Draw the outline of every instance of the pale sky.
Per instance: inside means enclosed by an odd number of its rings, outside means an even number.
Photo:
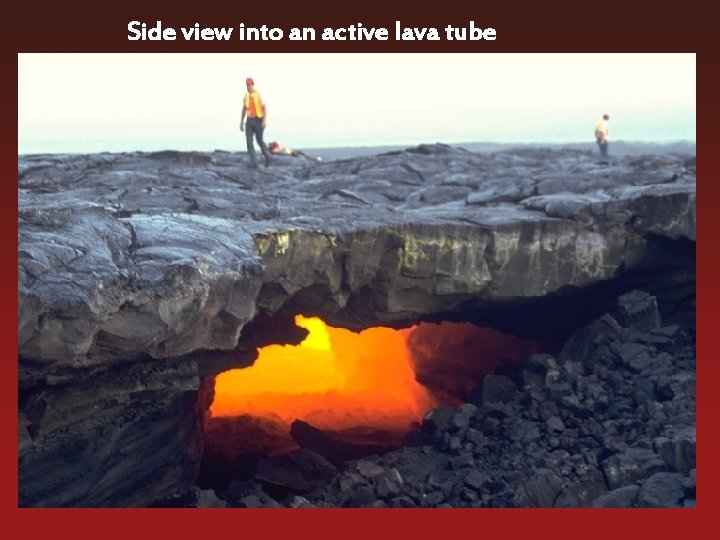
[[[633,53],[491,54],[484,53],[260,54],[240,53],[34,54],[18,54],[18,153],[79,152],[175,149],[245,151],[244,136],[238,128],[246,77],[253,77],[269,111],[265,141],[276,140],[295,148],[397,144],[480,142],[591,142],[594,123],[605,112],[609,113],[612,140],[657,141],[695,140],[696,92],[696,58],[694,54]]]

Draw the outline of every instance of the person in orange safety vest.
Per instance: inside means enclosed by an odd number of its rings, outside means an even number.
[[[267,123],[267,114],[266,107],[259,93],[254,86],[254,80],[247,77],[246,82],[247,91],[244,97],[240,123],[240,130],[246,133],[247,150],[251,160],[251,166],[257,167],[257,163],[253,140],[255,138],[265,158],[265,165],[268,166],[272,163],[269,150],[263,139],[263,133]]]

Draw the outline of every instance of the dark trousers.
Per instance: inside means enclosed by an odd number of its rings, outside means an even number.
[[[601,157],[606,158],[608,157],[608,146],[609,144],[607,140],[604,140],[599,138],[598,137],[597,142],[601,156]]]
[[[247,150],[252,162],[256,163],[256,156],[253,141],[253,137],[255,138],[267,162],[270,162],[270,153],[266,144],[263,139],[263,135],[264,129],[262,125],[262,118],[248,118],[245,127],[247,146]]]

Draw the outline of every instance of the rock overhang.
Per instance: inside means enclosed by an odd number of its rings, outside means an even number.
[[[428,311],[451,311],[456,304],[478,296],[489,301],[542,296],[569,286],[580,287],[614,277],[637,259],[648,233],[672,239],[695,240],[695,162],[687,156],[618,157],[612,164],[598,164],[592,154],[570,150],[523,150],[481,154],[435,144],[377,156],[319,163],[278,159],[272,168],[248,170],[241,155],[222,152],[31,156],[19,157],[19,355],[39,360],[55,360],[89,354],[99,335],[113,335],[117,355],[179,356],[196,350],[233,348],[242,328],[259,311],[274,312],[307,289],[309,308],[329,313],[357,308],[364,298],[374,312],[347,319],[388,321],[423,316]],[[142,337],[127,330],[142,326]],[[123,341],[139,342],[129,349],[122,346]]]
[[[197,476],[203,419],[209,404],[213,375],[226,368],[252,363],[254,353],[280,330],[285,340],[293,312],[303,310],[351,328],[436,317],[461,320],[474,316],[511,326],[524,318],[535,328],[564,315],[574,330],[581,322],[568,306],[587,309],[588,298],[570,294],[600,286],[639,267],[671,279],[679,264],[683,282],[675,294],[694,294],[694,259],[695,219],[695,160],[684,156],[623,157],[601,166],[590,153],[536,149],[480,154],[440,145],[426,145],[403,152],[314,164],[279,157],[270,169],[249,170],[241,154],[176,152],[18,157],[18,201],[19,491],[21,506],[141,505],[192,484]]]

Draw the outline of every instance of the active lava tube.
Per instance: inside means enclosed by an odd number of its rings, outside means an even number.
[[[435,405],[436,401],[427,388],[416,381],[407,346],[407,336],[412,329],[397,330],[381,327],[370,328],[357,333],[350,330],[328,326],[319,318],[299,315],[294,319],[297,325],[308,330],[308,335],[299,345],[270,345],[259,349],[257,359],[251,367],[226,371],[216,376],[215,397],[210,409],[213,418],[247,415],[289,424],[298,418],[321,429],[340,430],[362,426],[370,426],[379,429],[407,431],[413,422],[420,421],[427,410]]]

